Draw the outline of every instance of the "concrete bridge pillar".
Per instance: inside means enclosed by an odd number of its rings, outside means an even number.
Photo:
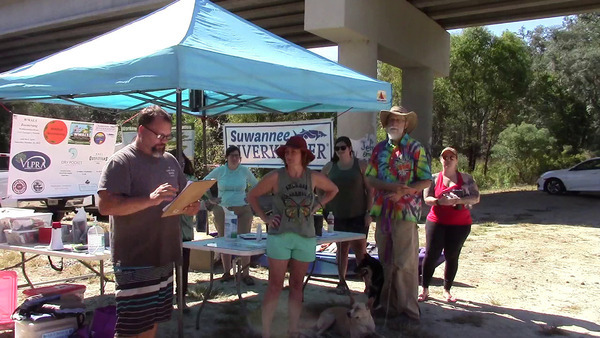
[[[339,47],[339,62],[370,77],[376,77],[377,59],[403,69],[401,102],[409,109],[416,111],[419,117],[419,125],[412,135],[429,148],[431,139],[433,96],[433,77],[438,76],[447,76],[449,71],[450,39],[449,34],[435,22],[405,0],[326,0],[305,0],[305,30],[337,43]],[[338,118],[338,135],[346,135],[367,150],[375,138],[377,111],[370,114],[344,114]]]

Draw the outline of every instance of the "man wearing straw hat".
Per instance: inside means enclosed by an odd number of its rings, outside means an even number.
[[[388,111],[383,109],[380,113],[380,120],[389,137],[375,146],[365,173],[368,181],[375,190],[371,214],[376,220],[376,240],[380,259],[384,267],[385,282],[381,297],[381,302],[388,317],[400,316],[414,323],[418,323],[420,319],[420,312],[418,304],[418,232],[417,223],[421,215],[422,191],[430,185],[431,179],[430,161],[425,148],[409,134],[417,125],[417,114],[401,106],[394,106]]]

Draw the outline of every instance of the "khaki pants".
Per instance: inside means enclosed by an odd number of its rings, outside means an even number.
[[[237,233],[240,234],[250,233],[253,217],[252,208],[248,205],[244,206],[237,206],[227,208],[232,211],[236,214],[238,221],[238,226]],[[224,237],[224,225],[225,217],[223,208],[219,205],[215,205],[212,211],[214,216],[215,227],[216,227],[219,237]]]
[[[416,319],[420,319],[420,314],[417,297],[418,297],[418,284],[419,280],[418,271],[418,229],[416,223],[398,220],[393,220],[391,226],[391,234],[384,234],[381,222],[381,216],[376,219],[376,230],[375,237],[378,249],[379,258],[384,267],[384,285],[381,296],[381,304],[388,310],[390,315],[399,315],[404,313],[411,318]],[[389,255],[386,254],[387,246],[391,244],[392,248]]]

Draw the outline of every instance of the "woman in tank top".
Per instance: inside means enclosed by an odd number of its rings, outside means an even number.
[[[268,285],[262,304],[262,317],[263,337],[271,337],[271,325],[288,267],[290,271],[289,286],[289,336],[298,336],[298,324],[302,308],[303,296],[302,292],[303,280],[310,263],[315,260],[316,238],[312,214],[335,196],[338,190],[334,183],[321,173],[309,170],[307,166],[315,157],[308,148],[305,140],[300,136],[292,136],[284,146],[277,147],[276,154],[283,160],[285,167],[268,173],[248,194],[248,200],[256,214],[268,227],[267,248],[267,255],[269,263],[269,274]],[[259,196],[273,193],[273,215],[267,216],[259,203]],[[315,188],[324,191],[320,199],[316,199]]]
[[[443,249],[445,258],[444,286],[443,297],[448,302],[456,302],[457,300],[450,292],[458,267],[458,261],[461,249],[470,232],[472,221],[470,211],[472,205],[478,203],[480,198],[478,188],[471,175],[458,171],[458,152],[453,148],[447,147],[440,153],[440,160],[443,167],[443,171],[434,175],[430,187],[423,191],[425,204],[432,206],[426,221],[426,252],[423,265],[422,282],[422,290],[418,297],[418,301],[426,301],[429,296],[429,287],[437,261]]]
[[[331,211],[335,218],[335,231],[342,231],[368,234],[371,221],[370,212],[372,201],[372,190],[366,183],[364,178],[367,162],[355,157],[350,139],[344,135],[336,139],[334,148],[335,152],[331,161],[324,166],[322,173],[328,176],[338,187],[339,193],[325,206],[324,215],[328,215]],[[366,238],[349,242],[337,243],[337,254],[339,281],[335,291],[339,294],[344,294],[348,288],[345,280],[348,263],[348,257],[350,246],[355,254],[357,266],[361,262],[366,252]]]

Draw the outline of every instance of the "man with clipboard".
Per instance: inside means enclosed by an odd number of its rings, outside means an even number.
[[[171,131],[172,122],[171,116],[158,106],[151,106],[140,110],[136,140],[113,155],[104,166],[99,185],[99,210],[102,215],[110,215],[110,223],[112,232],[111,247],[115,274],[117,313],[116,336],[126,335],[150,337],[156,336],[158,322],[170,321],[173,301],[173,264],[180,260],[180,238],[179,217],[175,215],[163,218],[163,208],[177,196],[186,186],[187,180],[176,158],[165,151],[166,143],[172,138]],[[196,215],[200,205],[197,198],[179,210],[178,214]]]

